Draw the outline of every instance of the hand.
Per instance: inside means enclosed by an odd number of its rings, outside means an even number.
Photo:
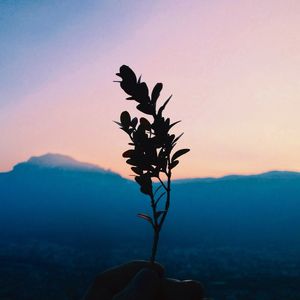
[[[88,290],[86,295],[83,300],[199,300],[203,299],[203,287],[198,281],[180,281],[173,279],[163,278],[164,270],[162,266],[156,263],[154,264],[144,261],[134,261],[106,271],[98,276]]]
[[[108,270],[97,276],[85,295],[84,300],[112,300],[113,297],[123,291],[132,281],[135,282],[137,278],[138,284],[139,285],[143,284],[139,280],[139,276],[135,279],[136,275],[142,270],[145,269],[154,272],[150,274],[152,275],[154,281],[158,280],[163,277],[164,271],[163,267],[157,263],[153,264],[149,262],[145,261],[133,261],[128,263]]]

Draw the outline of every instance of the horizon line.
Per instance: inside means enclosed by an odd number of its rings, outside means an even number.
[[[190,176],[177,178],[175,177],[172,179],[175,181],[186,180],[209,179],[221,179],[226,177],[235,176],[247,177],[248,176],[254,176],[266,174],[274,172],[283,173],[285,172],[290,173],[299,173],[300,175],[300,171],[295,170],[279,169],[268,169],[270,170],[261,171],[257,173],[225,173],[224,175],[216,176],[204,176],[188,177]],[[132,180],[132,175],[124,176],[118,172],[113,170],[110,168],[104,168],[97,164],[84,161],[81,161],[77,159],[72,156],[65,154],[49,152],[46,153],[41,155],[34,155],[29,157],[26,161],[22,161],[17,163],[13,165],[11,169],[6,171],[1,171],[0,169],[0,174],[3,174],[13,172],[14,169],[18,164],[25,163],[29,162],[31,158],[39,158],[51,155],[54,156],[64,157],[72,160],[78,163],[87,164],[88,164],[105,171],[110,172],[117,174],[123,178],[130,180]]]

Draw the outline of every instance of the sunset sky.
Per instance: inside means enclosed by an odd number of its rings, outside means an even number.
[[[0,171],[8,171],[18,162],[26,160],[31,156],[44,154],[49,152],[67,154],[79,160],[97,164],[102,167],[111,169],[127,177],[131,172],[120,154],[127,149],[127,137],[111,120],[118,120],[121,110],[135,111],[135,104],[125,100],[125,94],[114,81],[118,78],[114,75],[122,64],[127,64],[152,87],[157,82],[163,82],[164,86],[161,102],[173,93],[173,98],[166,110],[173,120],[182,120],[175,132],[185,132],[179,146],[191,148],[191,152],[181,159],[181,163],[174,174],[177,178],[189,177],[220,176],[227,174],[250,174],[273,170],[291,170],[300,171],[300,0],[251,0],[137,1],[79,1],[73,0],[21,1],[0,1]]]

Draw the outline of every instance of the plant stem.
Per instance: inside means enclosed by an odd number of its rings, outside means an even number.
[[[159,223],[159,232],[161,229],[163,224],[169,209],[170,203],[171,184],[171,172],[169,172],[168,177],[166,190],[167,194],[165,206],[165,211]]]
[[[157,254],[157,249],[159,238],[159,230],[154,230],[154,234],[152,247],[152,251],[151,255],[150,262],[153,263],[155,262],[156,252]]]
[[[161,218],[160,222],[158,222],[158,218],[156,216],[156,207],[153,195],[151,198],[152,207],[153,211],[154,224],[153,229],[154,227],[154,234],[152,247],[152,251],[150,261],[152,263],[156,262],[155,261],[157,250],[159,238],[159,235],[163,224],[169,209],[170,203],[171,183],[171,170],[169,170],[168,175],[167,186],[163,184],[162,180],[161,183],[164,187],[166,191],[167,194],[165,206],[165,210]]]

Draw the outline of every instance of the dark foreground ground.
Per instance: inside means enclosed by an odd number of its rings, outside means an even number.
[[[139,247],[133,244],[103,245],[99,242],[95,245],[79,245],[68,243],[44,241],[35,239],[1,239],[0,244],[0,300],[14,300],[47,300],[80,299],[92,278],[98,273],[105,269],[132,259],[142,259],[147,257],[147,249]],[[215,300],[300,300],[300,258],[299,251],[287,246],[283,251],[271,246],[267,248],[223,247],[205,247],[201,245],[193,246],[161,247],[158,259],[165,267],[167,271],[167,276],[182,279],[197,279],[203,282],[206,288],[208,296]]]

